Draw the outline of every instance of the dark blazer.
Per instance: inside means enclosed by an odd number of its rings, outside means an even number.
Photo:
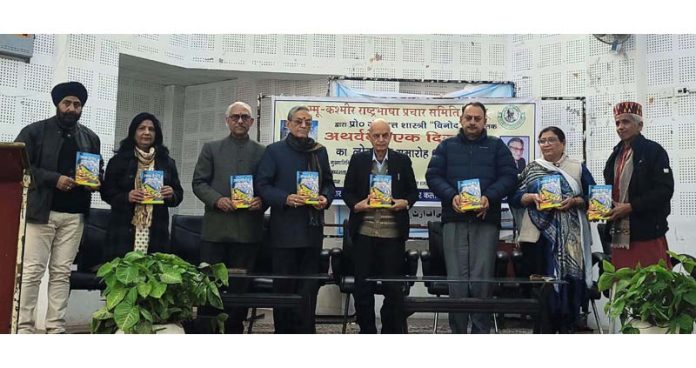
[[[479,138],[473,141],[466,138],[460,129],[458,136],[448,138],[439,144],[434,151],[426,173],[426,178],[429,188],[441,199],[443,223],[452,222],[476,222],[483,221],[500,226],[500,213],[502,199],[515,192],[517,184],[517,176],[518,172],[511,154],[507,146],[497,137],[488,136],[485,130]],[[456,213],[452,207],[452,200],[458,193],[458,180],[479,179],[482,194],[489,199],[489,209],[484,220],[477,218],[474,212]]]
[[[301,171],[307,171],[310,154],[299,152],[292,149],[284,139],[267,146],[259,164],[256,179],[256,188],[263,201],[271,207],[270,221],[271,241],[271,246],[279,248],[296,248],[321,246],[321,242],[312,235],[317,231],[310,231],[309,218],[310,206],[291,207],[286,205],[287,196],[297,192],[296,172]],[[320,194],[326,197],[330,206],[335,196],[335,187],[326,149],[322,147],[318,152],[319,162],[323,179],[321,185]],[[323,222],[324,211],[321,211],[321,217]]]
[[[664,148],[656,142],[647,139],[640,134],[632,143],[633,155],[633,173],[628,187],[630,204],[633,210],[629,216],[630,222],[630,237],[632,241],[649,240],[658,238],[665,234],[668,229],[667,218],[670,213],[670,203],[674,190],[674,181],[668,155]],[[622,141],[614,147],[612,154],[608,159],[603,172],[606,184],[613,185],[614,181],[614,163],[623,146]]]
[[[135,228],[131,223],[134,212],[135,204],[128,202],[128,193],[135,188],[134,182],[137,169],[137,159],[133,152],[117,153],[108,163],[103,184],[101,190],[101,196],[103,200],[111,205],[111,213],[107,233],[107,245],[109,249],[104,252],[112,258],[121,256],[134,249]],[[183,199],[183,192],[174,160],[167,156],[162,157],[158,155],[155,159],[155,169],[164,171],[164,185],[171,186],[174,192],[173,198],[165,201],[165,205],[153,205],[153,215],[152,224],[150,228],[148,253],[169,251],[169,218],[168,207],[177,207]]]
[[[28,191],[27,212],[26,216],[27,222],[43,224],[47,224],[55,187],[61,174],[57,171],[59,154],[64,141],[56,115],[51,118],[33,123],[23,128],[20,132],[15,141],[25,143],[31,166],[32,184]],[[100,139],[92,130],[81,124],[77,123],[75,140],[77,144],[79,151],[100,154]],[[83,191],[86,201],[91,201],[91,192],[82,187],[73,189]],[[103,161],[100,161],[100,181],[103,173]]]
[[[368,196],[370,187],[370,176],[372,169],[373,149],[352,155],[344,181],[343,199],[350,209],[349,230],[351,237],[355,238],[364,219],[365,212],[355,213],[354,206]],[[404,199],[408,201],[409,210],[418,199],[418,191],[411,160],[407,155],[388,149],[387,167],[388,175],[392,176],[392,195],[394,199]],[[410,218],[408,210],[394,212],[399,232],[399,237],[403,242],[408,238]]]

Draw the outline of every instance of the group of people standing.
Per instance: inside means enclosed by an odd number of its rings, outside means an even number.
[[[71,267],[78,249],[93,190],[112,206],[107,236],[111,258],[121,256],[130,251],[169,252],[169,207],[179,206],[184,197],[176,165],[164,143],[160,121],[150,113],[136,114],[104,174],[100,163],[100,182],[96,187],[79,186],[74,180],[76,152],[101,153],[98,135],[78,122],[88,92],[78,81],[56,85],[51,92],[57,115],[24,127],[16,140],[26,144],[34,180],[29,192],[25,251],[20,306],[19,333],[35,333],[35,311],[41,277],[49,269],[47,333],[64,333]],[[589,277],[590,232],[586,216],[588,186],[595,182],[585,165],[564,155],[565,135],[558,127],[543,128],[537,139],[544,157],[519,166],[505,143],[486,133],[486,106],[474,101],[462,107],[459,135],[442,141],[434,151],[426,173],[427,186],[441,199],[445,264],[449,278],[492,278],[500,229],[501,205],[506,197],[513,207],[523,208],[519,240],[525,255],[527,272],[551,275],[567,281],[553,296],[551,304],[561,332],[574,322]],[[274,275],[317,275],[323,239],[324,213],[335,197],[335,188],[326,148],[308,136],[313,121],[308,107],[296,106],[289,111],[286,123],[288,137],[265,147],[251,139],[248,133],[254,121],[250,105],[236,101],[227,108],[224,118],[230,134],[222,139],[206,143],[201,149],[192,179],[193,192],[205,205],[200,246],[202,262],[224,262],[228,268],[252,272],[264,234],[264,212],[270,207],[269,240]],[[357,289],[354,299],[361,333],[376,333],[373,289],[365,280],[371,276],[399,276],[409,230],[409,210],[419,197],[410,157],[389,148],[392,136],[390,124],[380,117],[370,124],[368,138],[374,148],[352,155],[346,175],[343,196],[350,211],[349,233],[355,245],[353,254]],[[674,184],[667,154],[659,144],[642,137],[642,106],[628,101],[613,109],[621,142],[615,148],[604,171],[606,183],[614,185],[614,207],[610,213],[615,265],[623,266],[646,265],[666,258],[666,221]],[[318,281],[308,278],[274,280],[276,292],[301,294],[308,301],[303,309],[274,309],[275,333],[313,333]],[[385,300],[381,311],[382,333],[407,333],[401,286],[385,285]],[[561,174],[563,206],[549,212],[537,209],[539,180],[548,174]],[[163,171],[163,205],[145,204],[140,174],[147,169]],[[370,207],[370,175],[390,175],[393,201],[389,208]],[[490,314],[451,314],[450,323],[453,333],[466,333],[471,319],[471,333],[489,333]],[[230,198],[230,176],[253,175],[255,196],[247,209]],[[482,207],[473,211],[461,211],[458,180],[479,179]],[[318,173],[318,200],[308,205],[306,196],[296,193],[298,171]],[[491,284],[450,284],[451,297],[491,297]],[[241,334],[247,309],[230,309],[226,331]],[[248,284],[235,281],[229,291],[244,292]]]

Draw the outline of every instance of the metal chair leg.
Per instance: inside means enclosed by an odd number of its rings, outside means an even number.
[[[603,334],[603,330],[600,323],[599,316],[597,311],[596,304],[594,300],[591,300],[591,304],[593,311],[593,312],[597,326],[598,329],[600,334]]]
[[[346,332],[347,327],[349,310],[349,306],[351,295],[350,293],[347,293],[344,308],[343,321],[342,330],[342,334],[345,334]]]
[[[438,322],[439,312],[435,312],[434,315],[434,320],[433,329],[432,333],[434,334],[438,334],[437,333]]]
[[[497,333],[498,335],[499,331],[497,320],[497,315],[495,312],[492,316],[493,317],[494,327],[494,331],[496,335]]]
[[[252,333],[253,325],[257,317],[256,313],[257,311],[256,307],[253,307],[252,310],[251,316],[249,319],[249,324],[247,330],[247,334],[251,334]]]

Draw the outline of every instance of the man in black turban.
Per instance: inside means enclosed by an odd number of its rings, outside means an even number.
[[[80,119],[82,108],[86,103],[88,96],[86,88],[80,82],[67,82],[56,85],[52,90],[51,94],[54,105],[57,107],[56,114],[60,122],[66,127],[71,128]]]
[[[80,185],[76,182],[76,157],[78,152],[100,154],[100,139],[94,132],[78,122],[88,93],[80,82],[69,82],[56,85],[50,94],[56,107],[56,115],[48,119],[32,123],[22,129],[15,141],[25,143],[31,166],[33,190],[29,191],[27,205],[25,243],[18,329],[18,333],[35,333],[35,312],[41,280],[47,269],[49,273],[47,307],[45,327],[47,333],[65,333],[65,319],[69,295],[71,266],[74,261],[82,235],[86,216],[89,212],[92,191],[99,189],[99,185],[92,187]],[[99,170],[101,175],[103,164],[100,159]]]

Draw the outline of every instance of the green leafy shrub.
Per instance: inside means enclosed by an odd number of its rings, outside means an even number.
[[[668,251],[670,256],[678,260],[689,274],[675,271],[668,269],[664,261],[660,260],[659,264],[643,267],[615,269],[611,263],[604,261],[604,272],[601,276],[598,283],[600,291],[609,290],[616,284],[613,294],[613,299],[605,306],[605,310],[611,318],[620,318],[623,333],[639,333],[639,330],[631,325],[631,320],[636,319],[644,321],[654,326],[667,328],[669,333],[683,333],[687,334],[692,333],[696,316],[696,280],[690,275],[696,265],[694,259]]]
[[[175,255],[162,253],[147,254],[134,251],[100,266],[97,274],[106,285],[103,295],[106,300],[105,306],[92,314],[91,333],[114,333],[119,329],[126,333],[154,333],[153,324],[178,323],[193,319],[193,308],[207,305],[223,310],[219,287],[228,285],[229,277],[227,268],[221,263],[210,265],[203,263],[198,267],[194,266]],[[218,328],[223,329],[226,314],[222,313],[217,318]]]

